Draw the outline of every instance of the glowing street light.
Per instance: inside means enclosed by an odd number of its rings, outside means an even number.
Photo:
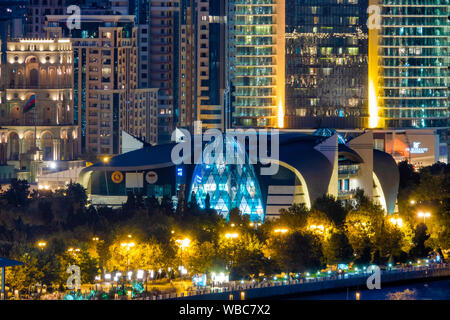
[[[239,237],[239,234],[237,233],[226,233],[225,236],[225,238],[230,239],[234,239]]]
[[[102,162],[106,164],[107,163],[109,162],[110,158],[105,156],[105,157],[102,158]]]
[[[99,241],[100,240],[99,237],[93,237],[92,240],[95,241]]]
[[[418,217],[421,218],[423,217],[424,221],[424,225],[426,221],[426,217],[427,218],[431,217],[431,213],[429,212],[418,212]]]
[[[37,243],[37,246],[42,249],[46,247],[47,243],[45,241],[41,241]]]
[[[288,229],[284,228],[278,228],[280,229],[276,229],[275,228],[274,233],[285,234],[289,231]]]
[[[390,220],[389,220],[392,224],[396,226],[401,227],[403,226],[403,222],[402,218],[390,218]]]
[[[410,204],[412,205],[416,204],[416,201],[414,200],[410,200]]]
[[[184,238],[186,239],[181,239],[175,241],[177,242],[182,249],[189,247],[191,240],[188,238]]]
[[[128,252],[130,248],[135,246],[135,243],[134,242],[130,242],[128,243],[125,242],[121,243],[121,245],[122,247],[126,247],[127,249]]]
[[[313,231],[323,232],[325,228],[324,229],[324,225],[310,225],[308,228]]]
[[[254,228],[256,231],[258,228],[259,227],[263,224],[260,222],[250,222],[249,226]]]

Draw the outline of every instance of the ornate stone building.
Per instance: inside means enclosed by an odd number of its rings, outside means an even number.
[[[70,161],[76,159],[78,147],[78,130],[73,118],[73,54],[71,42],[66,39],[20,39],[7,42],[6,64],[2,66],[2,76],[3,84],[0,90],[0,165],[14,166],[20,178],[25,178],[31,181],[35,181],[36,176],[42,173],[42,167],[50,167],[49,162],[55,167],[55,161]],[[35,107],[24,114],[24,105],[35,95]],[[62,167],[67,165],[58,165]]]

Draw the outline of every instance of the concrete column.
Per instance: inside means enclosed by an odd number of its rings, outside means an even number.
[[[19,154],[21,154],[25,153],[25,139],[23,138],[19,138]]]
[[[60,150],[61,146],[61,142],[60,139],[53,139],[53,160],[56,161],[60,160],[60,154],[61,154]]]
[[[62,159],[67,160],[69,160],[68,143],[68,139],[64,138],[66,139],[63,139],[63,144],[62,149],[63,147],[62,153],[64,158]]]
[[[364,194],[372,200],[373,194],[373,133],[369,131],[351,140],[346,145],[357,152],[364,162],[360,166],[360,173],[357,179],[357,187],[358,187],[364,190]]]

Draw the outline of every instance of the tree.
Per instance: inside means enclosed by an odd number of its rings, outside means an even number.
[[[212,269],[217,251],[217,249],[212,242],[204,242],[200,243],[196,242],[193,242],[190,247],[184,258],[187,263],[187,267],[190,272],[194,274],[201,274],[206,273],[212,271]]]
[[[39,201],[38,206],[39,213],[43,223],[46,225],[50,225],[53,222],[54,216],[53,217],[51,202],[47,200],[43,200],[45,201]]]
[[[413,238],[414,247],[412,248],[410,252],[410,256],[413,258],[423,258],[427,257],[427,256],[431,250],[431,248],[430,248],[425,245],[425,241],[427,241],[430,237],[430,236],[427,232],[427,226],[423,223],[422,223],[417,226],[415,230],[415,234]]]
[[[66,196],[65,195],[65,200],[68,200],[70,204],[73,208],[73,212],[76,213],[80,212],[80,210],[84,210],[88,202],[88,198],[87,195],[86,190],[81,184],[77,183],[73,183],[71,182],[67,187],[65,191],[64,192]]]
[[[231,223],[237,224],[237,225],[242,223],[241,218],[240,210],[237,208],[232,208],[229,213],[228,217],[228,221]]]
[[[119,236],[109,247],[109,258],[106,263],[106,266],[109,271],[118,270],[125,272],[129,270],[136,270],[140,269],[149,270],[158,270],[158,269],[166,266],[165,262],[170,260],[164,254],[164,250],[160,243],[158,243],[154,238],[144,242],[135,240],[133,242],[135,246],[122,246],[122,243],[127,243],[129,242],[128,238],[124,238],[123,242]]]
[[[340,200],[336,200],[332,195],[325,195],[319,198],[313,203],[312,210],[315,210],[323,212],[338,226],[340,226],[344,223],[345,219],[347,213]]]
[[[238,266],[246,268],[246,260],[251,256],[257,255],[262,252],[263,248],[263,244],[255,234],[250,232],[244,232],[237,238],[229,238],[221,237],[218,243],[218,252],[220,256],[223,260],[227,262],[227,265],[231,268]],[[245,228],[241,228],[241,232],[245,230]]]
[[[206,210],[210,210],[211,208],[211,196],[210,198],[209,193],[206,194],[205,203],[205,208]]]
[[[399,163],[398,162],[398,167],[400,176],[399,187],[401,189],[405,189],[411,185],[415,185],[419,183],[419,176],[415,170],[413,165],[409,164],[406,160]]]
[[[347,236],[341,232],[333,233],[330,238],[328,242],[324,245],[324,255],[328,265],[332,265],[340,263],[347,263],[351,262],[354,257],[353,254],[353,249],[349,242]]]
[[[369,247],[371,251],[375,246],[374,240],[376,233],[379,229],[384,214],[382,210],[375,207],[368,207],[353,211],[352,211],[346,216],[345,225],[346,234],[353,249],[357,256],[363,256],[363,251],[368,249]]]
[[[336,228],[334,223],[329,218],[326,214],[320,211],[314,210],[309,212],[307,216],[306,223],[306,230],[313,233],[317,236],[324,242],[328,240],[333,232],[334,232]]]
[[[173,202],[169,196],[165,195],[162,199],[161,201],[160,208],[164,214],[170,216],[174,214],[174,207]]]
[[[403,236],[401,231],[395,226],[390,223],[383,220],[380,227],[377,231],[375,235],[374,241],[377,258],[374,257],[374,263],[379,264],[386,264],[390,259],[393,260],[398,259],[403,256],[402,247]]]
[[[295,230],[299,230],[303,228],[306,224],[306,219],[309,212],[304,203],[298,204],[294,204],[287,209],[281,209],[279,213],[280,213],[280,217],[278,221],[280,226],[289,226],[290,229]]]
[[[128,216],[132,216],[137,207],[136,202],[136,198],[135,194],[131,191],[128,191],[127,194],[127,200],[125,204],[123,204],[122,208],[124,213]]]
[[[303,272],[309,270],[316,270],[322,268],[324,265],[322,261],[323,259],[321,244],[317,237],[309,234],[304,234],[300,232],[294,232],[286,235],[277,236],[268,240],[266,254],[269,254],[270,260],[274,259],[280,269],[289,272]]]
[[[5,192],[5,197],[8,203],[8,204],[12,205],[16,207],[21,207],[25,206],[28,202],[28,197],[30,193],[29,190],[29,185],[27,181],[26,180],[22,180],[12,179],[11,182],[9,189]]]

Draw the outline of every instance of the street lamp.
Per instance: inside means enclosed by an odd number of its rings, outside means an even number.
[[[177,242],[182,249],[183,249],[187,247],[189,247],[191,240],[188,238],[184,238],[186,239],[182,239],[176,240],[176,244]]]
[[[225,238],[230,239],[234,239],[239,237],[239,234],[237,233],[226,233],[225,236]]]
[[[127,270],[129,267],[129,252],[130,248],[135,246],[135,243],[133,242],[122,242],[121,245],[121,247],[125,248],[126,246],[127,252]]]
[[[236,239],[240,236],[239,235],[238,233],[227,233],[224,235],[226,239],[231,240]],[[235,246],[233,246],[233,260],[234,258],[236,254],[235,250]],[[231,264],[235,264],[233,263],[235,262],[231,261]]]
[[[181,250],[181,254],[180,257],[182,265],[184,265],[183,258],[183,253],[184,249],[190,246],[190,244],[191,240],[188,238],[184,238],[186,239],[180,239],[176,240],[176,243],[180,246]]]
[[[429,212],[418,212],[418,217],[421,218],[423,217],[424,221],[424,225],[426,221],[425,222],[426,218],[427,218],[431,217],[431,213]]]
[[[410,204],[413,205],[417,202],[414,200],[410,200]]]
[[[281,234],[286,234],[289,230],[285,228],[277,228],[279,229],[275,229],[274,232],[274,233]]]
[[[44,249],[46,247],[47,243],[45,241],[41,241],[37,243],[37,246],[42,249]]]
[[[324,229],[324,225],[310,225],[308,228],[313,231],[322,232],[323,232],[325,228]]]
[[[392,224],[396,226],[401,227],[403,226],[403,222],[402,218],[390,218],[390,220],[389,220]]]
[[[251,227],[255,227],[254,228],[256,231],[260,225],[261,227],[262,223],[260,222],[252,222],[248,225]]]

